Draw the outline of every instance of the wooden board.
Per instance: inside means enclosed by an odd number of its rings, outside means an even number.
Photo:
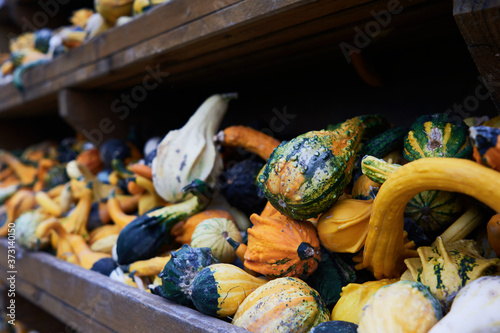
[[[463,0],[455,0],[453,13],[464,39],[471,54],[484,81],[484,84],[489,91],[492,99],[495,104],[498,111],[500,112],[500,12],[500,0],[481,0],[477,1]]]
[[[29,252],[17,246],[16,258],[16,292],[47,311],[70,327],[82,332],[167,332],[172,333],[219,332],[238,333],[247,331],[219,319],[204,315],[192,309],[179,305],[157,296],[112,280],[100,274],[60,260],[49,254],[41,252]],[[0,279],[5,282],[7,271],[7,258],[4,254],[0,259]],[[7,239],[0,239],[0,248],[2,253],[7,253]]]
[[[280,0],[271,2],[262,0],[218,1],[214,4],[201,0],[173,0],[154,9],[123,26],[112,29],[94,40],[55,59],[50,63],[32,69],[24,74],[25,91],[21,93],[11,85],[0,88],[0,116],[19,116],[28,110],[26,103],[57,99],[57,91],[66,88],[94,89],[125,82],[130,85],[139,84],[153,71],[164,73],[161,80],[170,80],[178,75],[249,55],[265,54],[278,55],[283,52],[292,52],[287,46],[301,40],[303,47],[312,49],[318,42],[336,44],[344,38],[352,38],[353,26],[367,20],[374,21],[373,14],[387,8],[387,1],[358,0],[354,1],[336,0]],[[440,6],[446,1],[404,0],[400,2],[404,9],[393,21],[411,21],[414,11],[424,9],[430,16],[434,15],[436,6]],[[335,39],[330,39],[331,35],[326,34],[321,37],[325,31],[338,31],[344,33],[335,33]],[[44,103],[37,103],[39,109],[44,109]],[[262,56],[261,63],[267,59]],[[312,44],[306,43],[311,38]]]

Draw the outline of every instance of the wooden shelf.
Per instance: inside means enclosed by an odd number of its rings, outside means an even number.
[[[142,83],[148,72],[156,70],[169,74],[164,80],[171,83],[219,74],[239,68],[244,71],[254,65],[279,61],[286,55],[298,54],[302,51],[325,47],[335,48],[336,53],[342,55],[337,43],[343,40],[352,41],[355,34],[354,27],[374,19],[372,13],[387,9],[387,1],[358,0],[354,1],[340,0],[279,0],[275,1],[257,0],[231,0],[212,2],[200,0],[175,0],[157,7],[123,26],[115,28],[87,43],[45,64],[26,72],[23,77],[25,91],[19,92],[12,83],[0,89],[0,117],[28,116],[52,111],[48,106],[57,102],[57,95],[60,90],[68,88],[87,89],[121,89]],[[402,0],[400,4],[404,10],[391,18],[391,29],[410,25],[444,15],[451,15],[451,5],[448,1]]]
[[[34,304],[42,308],[72,328],[80,332],[162,332],[177,333],[214,332],[241,333],[247,331],[222,320],[205,315],[187,307],[182,306],[157,296],[112,280],[100,274],[60,260],[49,254],[41,252],[29,252],[17,246],[16,253],[16,292]],[[1,281],[6,281],[7,275],[7,258],[5,254],[0,260],[1,271],[0,276]],[[2,253],[7,254],[7,239],[0,239],[0,248]]]

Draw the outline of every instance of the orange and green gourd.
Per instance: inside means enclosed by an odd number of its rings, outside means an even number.
[[[281,213],[294,219],[301,220],[316,217],[327,209],[341,196],[346,185],[351,181],[353,169],[357,154],[361,148],[361,141],[365,132],[371,130],[383,122],[383,118],[377,115],[354,117],[337,126],[331,131],[324,130],[307,132],[289,141],[282,142],[272,153],[266,164],[257,177],[258,184],[271,204]]]

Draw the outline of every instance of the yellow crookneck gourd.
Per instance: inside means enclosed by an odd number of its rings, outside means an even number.
[[[90,184],[83,189],[82,188],[82,193],[80,198],[76,206],[69,216],[61,220],[62,224],[67,232],[77,234],[83,236],[86,240],[89,236],[86,226],[90,213],[92,204],[93,197],[92,184]]]
[[[469,160],[454,158],[423,158],[408,163],[398,169],[387,178],[374,201],[372,214],[370,219],[368,234],[365,244],[362,263],[358,264],[356,268],[366,268],[372,271],[376,279],[399,277],[405,268],[404,259],[418,256],[417,251],[406,248],[404,242],[403,217],[406,205],[410,199],[420,192],[433,189],[463,193],[477,199],[496,211],[500,213],[500,173]]]
[[[130,215],[125,213],[122,209],[120,202],[116,196],[114,191],[111,191],[110,195],[108,199],[107,204],[108,212],[112,221],[121,228],[123,228],[131,222],[137,218],[137,215]]]

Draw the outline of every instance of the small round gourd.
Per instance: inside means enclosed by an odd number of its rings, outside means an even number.
[[[278,333],[301,332],[306,332],[321,323],[328,321],[329,313],[327,308],[317,292],[300,279],[291,277],[286,277],[273,280],[261,286],[254,291],[242,302],[233,318],[232,324],[246,329],[255,333],[274,332]]]
[[[232,263],[236,258],[236,254],[232,246],[226,241],[226,237],[230,237],[238,242],[242,242],[242,236],[233,221],[225,218],[213,218],[205,220],[196,226],[191,239],[191,247],[207,247],[211,249],[213,255],[222,263]]]

